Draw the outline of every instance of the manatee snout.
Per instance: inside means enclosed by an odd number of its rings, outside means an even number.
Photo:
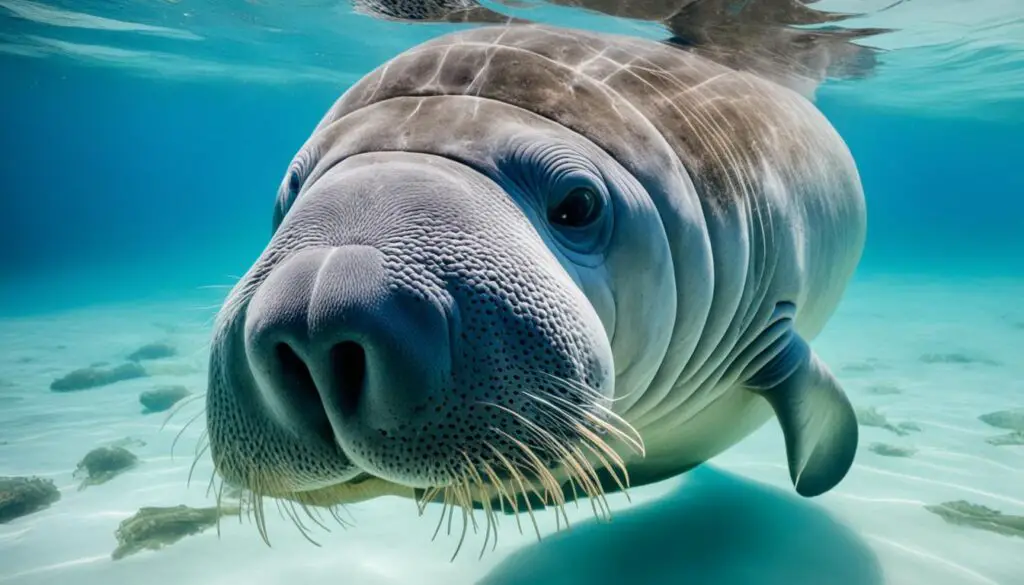
[[[596,313],[512,194],[469,167],[442,158],[403,153],[355,156],[329,169],[305,185],[288,210],[268,247],[238,288],[239,301],[227,303],[212,362],[228,364],[211,370],[209,412],[211,447],[222,473],[242,478],[256,474],[264,486],[273,486],[280,475],[293,491],[314,489],[368,475],[407,487],[430,488],[489,474],[506,477],[532,465],[556,468],[568,453],[553,446],[594,434],[601,398],[610,396],[614,386],[611,347]],[[293,469],[306,463],[315,470]]]
[[[386,257],[378,248],[358,244],[302,250],[281,263],[257,289],[245,317],[245,345],[248,362],[256,377],[261,395],[279,424],[311,431],[328,441],[337,441],[352,458],[367,463],[363,446],[379,437],[389,437],[421,422],[428,407],[437,402],[441,388],[451,375],[447,317],[441,305],[403,286],[385,269]]]

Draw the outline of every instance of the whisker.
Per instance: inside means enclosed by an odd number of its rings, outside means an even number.
[[[515,482],[519,485],[520,491],[524,498],[528,514],[535,530],[538,541],[542,539],[539,530],[531,505],[528,498],[523,476],[501,451],[485,440],[484,445],[489,448],[502,463],[505,467],[507,472],[512,476]],[[518,507],[517,502],[513,501],[512,505]],[[498,430],[493,428],[491,430]]]
[[[503,481],[499,479],[495,470],[482,458],[480,462],[489,478],[492,483],[498,486],[499,494],[498,500],[502,513],[505,513],[504,501],[503,497],[508,500],[515,518],[519,533],[522,534],[522,527],[519,515],[518,505],[514,496],[509,493]]]
[[[444,522],[445,514],[448,508],[449,502],[449,493],[446,487],[443,492],[444,495],[443,500],[441,512],[438,522],[431,540],[434,541],[439,533],[440,529]]]
[[[446,530],[446,535],[451,537],[452,529],[452,525],[454,520],[455,508],[459,502],[458,486],[453,485],[446,487],[446,492],[451,493],[451,502]]]
[[[545,506],[550,505],[555,508],[556,520],[556,526],[560,527],[560,520],[558,513],[565,515],[564,502],[564,495],[557,481],[540,459],[527,444],[512,437],[503,431],[499,431],[518,448],[526,457],[525,464],[533,470],[536,478],[540,483],[544,494],[538,492],[532,481],[528,483],[530,489]],[[542,442],[546,440],[550,441],[554,440],[541,435],[537,436]],[[524,492],[523,495],[528,507],[530,507],[528,494]]]
[[[452,519],[454,504],[453,499],[454,497],[451,486],[444,486],[443,491],[444,496],[441,513],[438,524],[431,539],[432,541],[436,539],[442,525],[444,525],[445,513],[448,512],[448,527],[447,532],[450,536]],[[450,476],[455,474],[446,464],[443,471]]]
[[[191,403],[206,397],[206,392],[198,393],[187,396],[180,400],[174,405],[166,416],[159,430],[163,430],[171,419],[186,406]]]
[[[205,445],[200,452],[199,450],[193,460],[189,470],[186,482],[186,488],[190,487],[191,480],[195,469],[203,454],[205,454],[209,447]]]
[[[309,520],[327,532],[331,532],[330,528],[323,523],[319,513],[314,514],[314,510],[310,509],[305,502],[293,499],[291,502],[293,507],[297,506]],[[299,513],[297,509],[295,513]]]
[[[602,402],[615,403],[624,400],[640,390],[636,389],[631,392],[615,397],[609,397],[604,395],[597,390],[577,380],[571,380],[564,378],[543,370],[531,370],[531,373],[539,374],[560,385],[579,392],[585,397],[589,398]]]
[[[498,433],[504,435],[506,439],[516,445],[519,449],[527,458],[527,464],[534,468],[537,479],[541,484],[545,491],[543,495],[537,492],[534,487],[533,491],[541,501],[546,501],[547,492],[562,494],[557,481],[546,468],[543,463],[530,447],[503,430],[497,429]]]
[[[252,510],[254,523],[261,538],[268,547],[272,546],[269,540],[269,536],[266,527],[264,500],[262,494],[257,493],[254,497]]]
[[[433,487],[425,490],[423,496],[417,501],[417,505],[419,516],[423,515],[428,504],[433,502],[434,499],[443,488],[437,487]]]
[[[218,478],[216,468],[211,472],[210,478],[208,481],[207,489],[205,493],[205,497],[209,498],[215,487],[217,478]],[[221,481],[220,489],[223,490],[223,479]],[[219,499],[218,502],[219,505]]]
[[[630,479],[628,475],[628,471],[624,464],[617,463],[614,468],[600,451],[604,449],[611,450],[605,443],[598,438],[594,437],[582,442],[583,446],[589,450],[601,463],[603,467],[609,470],[609,473],[627,500],[631,502],[631,497],[628,489],[630,485]],[[621,481],[616,472],[617,466],[622,472],[624,477]],[[599,448],[593,446],[598,444]],[[582,431],[586,429],[579,429]]]
[[[578,482],[589,498],[595,517],[607,519],[611,517],[611,510],[596,469],[579,447],[563,439],[556,439],[552,434],[521,414],[501,405],[490,404],[521,422],[532,436],[558,456],[560,465],[566,471],[577,506],[579,494],[575,491]],[[628,499],[628,471],[622,458],[602,439],[564,409],[528,391],[526,396],[545,408],[538,410],[539,414],[559,427],[572,431],[603,466],[610,471],[613,479]],[[565,501],[563,492],[548,471],[538,471],[538,477],[555,506],[560,509],[568,527],[570,522],[564,508]],[[556,396],[554,397],[592,423],[600,420],[577,405]],[[528,455],[532,467],[541,467],[530,449],[511,436],[507,437]],[[614,433],[629,443],[626,433]],[[621,470],[626,483],[619,478],[616,470]]]
[[[591,501],[596,500],[596,506],[602,508],[603,514],[598,514],[595,510],[595,516],[599,519],[610,519],[611,515],[610,505],[607,499],[604,489],[601,484],[597,471],[587,458],[578,445],[573,444],[568,447],[572,452],[573,458],[583,469],[584,475],[590,483],[593,489],[591,493]]]
[[[581,438],[580,442],[591,451],[608,471],[621,490],[629,497],[626,487],[618,477],[616,470],[621,470],[626,480],[626,486],[629,480],[627,467],[619,455],[598,436],[585,426],[581,424],[562,409],[531,394],[525,393],[550,410],[539,410],[538,413],[558,425],[570,427]],[[574,443],[567,446],[573,453],[564,457],[564,462],[572,466],[578,477],[585,483],[581,486],[592,498],[596,494],[606,517],[610,519],[611,511],[598,475],[596,470],[583,452]],[[608,457],[614,462],[614,466],[608,462]]]
[[[546,495],[550,492],[552,503],[556,508],[556,522],[559,522],[557,512],[560,511],[568,527],[569,522],[565,507],[564,494],[558,482],[529,447],[517,440],[502,431],[504,435],[512,441],[532,459],[533,465],[537,471],[538,477],[545,489]],[[558,441],[546,431],[536,425],[520,414],[508,409],[508,412],[522,422],[538,440],[557,452],[563,448]],[[491,404],[501,410],[505,407]],[[547,496],[542,499],[547,502]]]
[[[484,507],[484,511],[487,523],[486,526],[485,537],[477,560],[482,559],[486,551],[490,536],[493,530],[494,536],[492,551],[496,548],[498,537],[498,522],[494,515],[493,504],[493,500],[489,498],[484,498],[481,502]]]
[[[644,456],[645,450],[642,435],[629,423],[614,413],[608,410],[604,410],[605,414],[623,426],[626,430],[620,429],[590,412],[581,406],[557,395],[550,395],[548,399],[556,401],[587,419],[591,423],[596,425],[614,435],[628,445],[639,455]],[[532,396],[536,400],[545,400],[538,397]],[[593,406],[601,408],[599,404]]]
[[[313,539],[308,528],[302,521],[295,509],[294,502],[286,500],[283,508],[289,518],[298,529],[303,538],[317,547],[321,547],[320,543]],[[278,499],[279,503],[282,500]]]
[[[324,530],[329,533],[331,532],[330,528],[324,523],[322,517],[317,510],[311,508],[304,502],[298,501],[300,502],[295,502],[309,519],[315,524]]]
[[[222,499],[224,486],[224,482],[222,479],[217,490],[216,497],[216,508],[218,511],[216,522],[216,533],[219,540],[221,536],[221,518],[222,516],[219,512],[222,508]],[[210,485],[212,486],[215,480],[216,475],[215,473],[211,476]],[[241,515],[241,502],[239,502],[239,515]]]
[[[524,394],[550,409],[539,411],[547,417],[559,417],[555,423],[569,425],[584,439],[582,443],[587,446],[609,471],[616,482],[625,493],[629,482],[629,478],[627,466],[619,454],[594,432],[581,424],[558,406],[530,393]],[[622,471],[625,481],[625,486],[618,478],[616,470]],[[605,455],[613,462],[614,466],[610,465]],[[604,455],[598,452],[594,447],[601,451]],[[626,492],[627,499],[630,497]]]
[[[344,528],[355,526],[355,518],[344,504],[337,506],[331,506],[327,508],[329,513],[336,522]],[[350,517],[351,521],[346,520],[341,517],[338,512],[338,507]]]
[[[462,483],[452,487],[456,490],[457,501],[462,509],[462,530],[455,550],[449,562],[454,561],[462,547],[465,540],[468,528],[471,522],[474,528],[474,533],[476,533],[476,528],[475,521],[472,521],[472,506],[471,502],[467,502],[468,496],[468,487],[465,486],[466,478],[461,478]]]
[[[174,456],[174,450],[178,442],[181,438],[184,433],[197,419],[205,413],[201,412],[191,418],[178,432],[172,442],[171,449],[171,455],[172,461]]]
[[[467,464],[467,470],[474,483],[478,493],[484,513],[486,522],[484,540],[481,549],[480,554],[478,558],[482,558],[486,549],[493,529],[496,547],[498,533],[497,522],[493,512],[492,500],[486,490],[484,481],[470,457],[464,450],[461,453]],[[472,506],[472,497],[470,504]]]
[[[607,402],[614,402],[630,396],[632,392],[616,398],[609,398],[602,395],[597,391],[581,382],[565,379],[543,371],[539,371],[564,389],[569,390],[575,390],[581,393],[583,397],[592,399],[591,405],[622,426],[634,435],[633,439],[638,445],[638,450],[642,452],[642,437],[626,420],[602,403]],[[572,403],[561,397],[552,394],[551,398],[557,399],[577,408],[581,408],[579,405]]]

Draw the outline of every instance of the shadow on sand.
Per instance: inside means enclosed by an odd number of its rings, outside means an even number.
[[[518,552],[500,564],[477,585],[665,585],[674,584],[705,585],[881,585],[884,580],[877,558],[863,540],[813,502],[776,488],[706,466],[689,472],[679,488],[658,500],[616,513],[611,523],[584,522],[574,525],[571,531],[558,533]]]

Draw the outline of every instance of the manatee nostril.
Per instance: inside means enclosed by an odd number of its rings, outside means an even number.
[[[366,355],[362,346],[355,342],[348,341],[337,344],[332,349],[330,358],[337,387],[336,391],[340,407],[344,413],[351,413],[355,411],[363,392],[366,375]]]
[[[292,392],[301,395],[295,397],[308,398],[314,398],[319,402],[319,397],[317,393],[315,384],[309,369],[303,361],[287,343],[278,343],[275,349],[280,366]]]
[[[286,343],[278,343],[274,348],[284,385],[282,390],[286,392],[288,401],[302,412],[303,416],[316,432],[326,440],[333,443],[333,432],[325,409],[310,370],[300,356]]]

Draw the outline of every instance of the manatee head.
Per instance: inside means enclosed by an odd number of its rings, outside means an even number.
[[[579,133],[513,106],[462,96],[394,99],[362,108],[321,125],[294,158],[279,188],[270,243],[232,292],[217,317],[212,350],[206,417],[213,458],[223,478],[263,494],[322,504],[356,499],[357,486],[370,482],[379,493],[475,486],[538,485],[542,490],[568,478],[592,492],[592,469],[617,460],[617,445],[641,446],[639,437],[613,410],[615,393],[637,390],[653,377],[668,340],[675,308],[673,279],[665,233],[646,188],[611,157]]]

